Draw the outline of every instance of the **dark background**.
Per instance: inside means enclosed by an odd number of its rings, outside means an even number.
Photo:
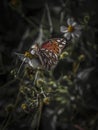
[[[84,25],[84,30],[82,31],[82,35],[79,40],[72,44],[68,50],[70,54],[69,56],[59,62],[59,63],[53,72],[56,81],[63,75],[71,76],[70,83],[68,79],[66,79],[60,83],[68,87],[68,93],[63,94],[58,91],[57,95],[52,103],[43,107],[42,115],[39,129],[48,130],[74,130],[98,130],[98,66],[98,47],[97,43],[98,23],[97,15],[98,13],[97,9],[98,1],[92,0],[34,0],[0,0],[0,126],[0,130],[14,130],[33,129],[31,124],[35,119],[34,117],[32,122],[33,114],[37,112],[35,111],[31,113],[26,113],[20,110],[20,101],[17,105],[14,111],[12,111],[13,107],[13,103],[17,100],[16,99],[20,86],[20,81],[14,79],[14,73],[18,70],[19,66],[19,62],[17,58],[14,54],[14,52],[18,52],[23,53],[30,48],[31,45],[35,42],[39,42],[41,43],[46,40],[53,37],[60,37],[61,35],[59,31],[60,25],[64,25],[67,18],[70,16],[74,17],[80,24]],[[50,13],[52,22],[52,31],[50,28],[50,23],[48,17],[48,12],[47,10],[48,8]],[[42,38],[41,35],[40,28],[43,32]],[[60,101],[57,100],[57,97],[61,97]],[[62,101],[66,101],[63,104]],[[80,58],[83,56],[84,59]]]

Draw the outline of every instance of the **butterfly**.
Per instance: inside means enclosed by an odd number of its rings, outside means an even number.
[[[25,52],[25,54],[22,54],[16,53],[23,62],[24,62],[33,68],[41,67],[42,68],[48,70],[50,70],[56,66],[59,60],[59,56],[63,51],[66,46],[67,46],[68,42],[65,38],[53,38],[48,40],[45,42],[41,44],[43,45],[39,46],[38,44],[34,44],[30,49],[29,51]]]

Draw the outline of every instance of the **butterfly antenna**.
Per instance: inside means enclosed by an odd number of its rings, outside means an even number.
[[[23,65],[26,59],[27,58],[24,58],[17,72],[16,78],[18,76]]]

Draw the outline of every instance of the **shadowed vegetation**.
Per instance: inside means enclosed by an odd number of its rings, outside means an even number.
[[[98,26],[97,13],[97,6],[98,2],[94,0],[74,0],[76,1],[68,0],[46,0],[35,0],[37,1],[29,0],[1,0],[0,3],[0,130],[25,130],[23,129],[32,130],[94,130],[98,130],[98,81],[98,54],[97,35],[98,31],[97,26]],[[59,62],[53,70],[49,71],[40,69],[33,69],[24,64],[17,75],[21,62],[19,58],[15,54],[15,52],[23,53],[28,50],[32,45],[37,43],[40,45],[45,41],[51,38],[63,37],[63,35],[60,31],[60,26],[62,25],[66,26],[68,17],[72,17],[83,27],[80,38],[70,41],[70,43],[63,53],[59,57]]]

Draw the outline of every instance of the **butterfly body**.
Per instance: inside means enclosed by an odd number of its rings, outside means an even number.
[[[28,51],[28,55],[22,54],[20,55],[20,59],[23,61],[25,57],[25,61],[24,62],[28,64],[32,67],[34,68],[41,67],[44,69],[50,70],[51,69],[55,67],[58,62],[59,55],[61,54],[63,50],[66,46],[68,44],[66,40],[67,39],[61,38],[52,38],[54,39],[50,39],[42,44],[41,46],[38,46],[38,44],[36,44],[31,47],[29,53]]]

